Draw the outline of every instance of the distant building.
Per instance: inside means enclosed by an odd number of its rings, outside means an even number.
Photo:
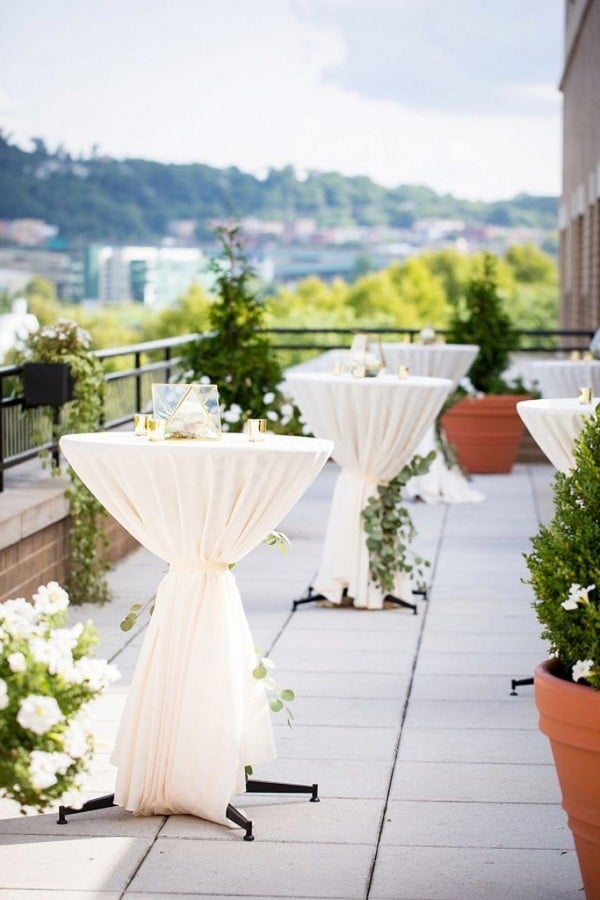
[[[563,180],[560,219],[561,323],[563,328],[595,330],[600,326],[600,0],[565,0],[565,63],[560,86],[563,96]]]
[[[131,300],[143,303],[148,306],[161,308],[172,304],[189,289],[193,282],[207,284],[206,269],[206,259],[200,249],[176,247],[96,246],[88,248],[85,266],[85,299],[96,299],[103,303],[116,303]]]

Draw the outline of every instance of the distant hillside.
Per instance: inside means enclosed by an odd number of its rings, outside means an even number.
[[[0,218],[39,218],[59,227],[61,237],[70,242],[155,242],[165,235],[169,220],[190,219],[196,220],[198,237],[210,235],[209,220],[222,216],[253,217],[286,221],[304,217],[314,218],[320,225],[385,225],[408,228],[415,219],[434,217],[461,219],[471,225],[488,224],[537,227],[550,230],[557,227],[557,198],[520,195],[511,200],[487,204],[458,199],[450,195],[440,195],[424,186],[403,186],[393,189],[384,188],[366,177],[345,177],[335,173],[310,173],[306,179],[298,180],[292,167],[271,171],[263,181],[234,167],[220,169],[201,164],[175,165],[137,159],[117,160],[101,156],[74,158],[62,150],[52,153],[37,139],[33,152],[25,152],[0,133]]]

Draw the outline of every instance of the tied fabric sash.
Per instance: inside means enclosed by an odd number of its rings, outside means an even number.
[[[206,571],[227,572],[230,570],[230,564],[216,560],[208,560],[200,558],[181,558],[170,561],[169,568],[169,573],[179,574],[188,573],[201,573]]]

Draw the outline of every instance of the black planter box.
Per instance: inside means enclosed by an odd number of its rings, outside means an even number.
[[[23,365],[24,377],[23,381],[24,389],[24,406],[28,408],[40,406],[59,406],[73,399],[74,382],[67,363],[40,363],[28,362]]]

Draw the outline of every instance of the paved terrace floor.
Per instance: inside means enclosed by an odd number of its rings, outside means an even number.
[[[296,690],[296,726],[291,730],[275,716],[279,760],[255,773],[260,778],[320,783],[321,804],[301,798],[252,795],[238,801],[255,822],[255,843],[244,843],[241,833],[186,816],[139,818],[117,809],[72,817],[68,826],[58,827],[55,815],[21,817],[8,801],[0,801],[0,897],[12,900],[169,900],[173,898],[360,898],[404,900],[575,900],[582,897],[581,881],[546,739],[539,733],[531,687],[510,698],[509,677],[528,675],[546,654],[531,607],[522,555],[541,518],[550,516],[552,468],[544,465],[518,466],[510,476],[478,476],[473,482],[488,498],[480,505],[410,507],[419,530],[418,547],[433,563],[429,602],[419,601],[419,616],[402,610],[368,611],[303,607],[291,615],[290,601],[303,593],[316,568],[336,467],[331,463],[282,526],[293,542],[287,558],[272,548],[260,547],[237,567],[237,576],[256,643],[276,660],[279,682]],[[96,704],[97,730],[102,740],[90,784],[90,797],[113,791],[114,772],[107,759],[143,634],[119,632],[118,623],[131,603],[149,599],[165,566],[142,549],[120,564],[111,577],[116,600],[104,609],[79,609],[79,617],[93,616],[102,633],[102,655],[114,656],[124,678]]]

